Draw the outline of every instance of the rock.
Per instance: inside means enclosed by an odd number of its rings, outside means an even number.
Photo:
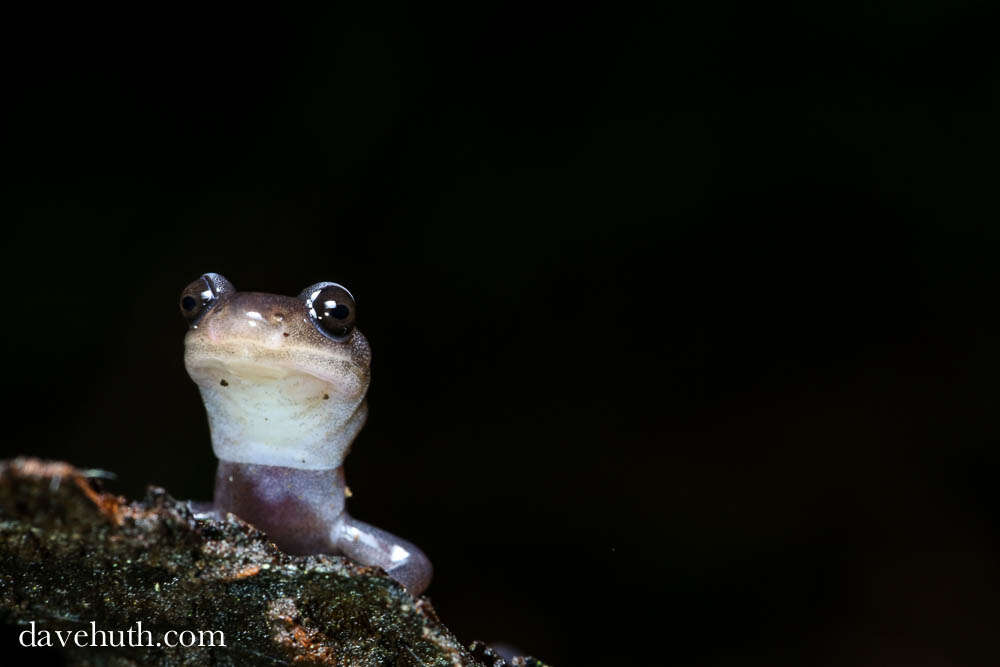
[[[194,516],[187,502],[177,501],[161,489],[151,487],[141,503],[100,491],[99,472],[80,470],[66,463],[23,458],[0,463],[0,619],[16,625],[22,640],[66,644],[65,653],[72,664],[114,665],[185,664],[242,665],[253,664],[450,666],[483,664],[442,625],[427,598],[415,598],[379,569],[362,567],[340,556],[290,556],[278,550],[261,532],[231,515],[224,521]],[[532,659],[514,659],[516,664],[541,665]],[[478,643],[473,647],[479,656],[490,657]],[[194,646],[166,645],[194,641]]]

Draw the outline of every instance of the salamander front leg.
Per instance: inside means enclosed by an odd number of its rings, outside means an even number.
[[[414,545],[385,531],[355,519],[345,513],[331,540],[335,543],[339,551],[348,557],[365,565],[381,567],[391,577],[405,586],[411,594],[418,595],[428,587],[432,577],[432,565],[424,553]]]

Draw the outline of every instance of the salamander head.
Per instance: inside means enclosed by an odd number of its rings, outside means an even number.
[[[238,291],[223,277],[209,272],[190,284],[181,294],[180,308],[190,327],[185,339],[185,365],[192,380],[198,385],[209,419],[215,456],[226,461],[307,469],[328,469],[340,466],[367,415],[365,396],[370,380],[371,353],[367,341],[355,325],[356,306],[352,295],[339,284],[326,282],[309,286],[297,297]]]

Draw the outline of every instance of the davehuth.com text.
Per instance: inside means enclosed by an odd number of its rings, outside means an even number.
[[[90,629],[68,630],[49,630],[36,628],[36,621],[31,621],[29,629],[23,630],[19,635],[19,643],[25,647],[133,647],[226,647],[223,631],[199,630],[169,630],[163,633],[159,640],[155,640],[151,631],[142,629],[141,620],[126,630],[107,630],[97,629],[95,621],[90,623]]]

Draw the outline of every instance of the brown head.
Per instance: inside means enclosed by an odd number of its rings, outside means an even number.
[[[199,388],[208,414],[216,456],[228,461],[313,469],[336,468],[341,464],[366,415],[365,395],[370,381],[371,352],[368,343],[355,324],[357,307],[351,294],[337,283],[321,282],[307,288],[296,297],[252,292],[238,292],[226,278],[209,272],[189,285],[181,294],[180,307],[190,326],[185,339],[185,366]]]

